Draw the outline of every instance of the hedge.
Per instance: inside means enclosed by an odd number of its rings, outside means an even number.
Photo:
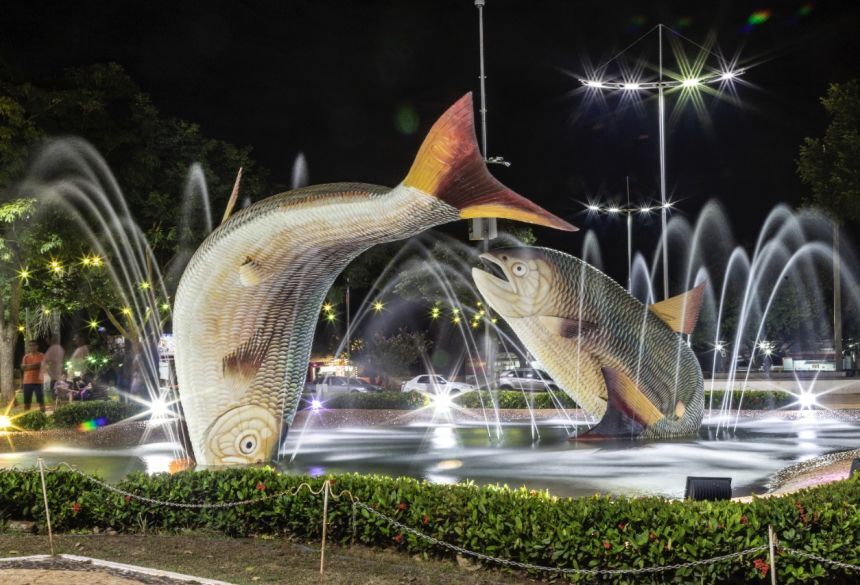
[[[128,418],[143,411],[145,406],[135,402],[124,403],[108,400],[100,401],[91,401],[73,402],[57,409],[53,415],[53,422],[54,426],[63,428],[76,427],[82,423],[93,420],[104,420],[103,424],[112,424]]]
[[[788,392],[780,391],[770,391],[748,390],[742,392],[739,390],[733,390],[731,405],[732,409],[737,410],[739,404],[742,410],[760,410],[777,409],[797,403],[797,398]],[[712,392],[705,391],[705,406],[711,405],[711,397],[713,397],[712,403],[715,409],[719,409],[726,395],[726,391],[720,390],[716,390]]]
[[[385,409],[408,410],[420,408],[427,405],[429,401],[427,396],[418,392],[406,392],[393,391],[387,392],[352,393],[335,395],[329,398],[323,396],[321,399],[326,409]],[[310,395],[304,395],[302,404],[308,405],[317,397]]]
[[[12,430],[18,429],[30,431],[37,431],[42,430],[49,426],[51,421],[51,416],[38,410],[30,411],[18,416],[14,417]]]
[[[498,400],[498,408],[503,409],[523,409],[527,408],[540,409],[551,409],[556,408],[560,405],[565,408],[577,408],[575,401],[562,391],[552,393],[544,391],[537,392],[507,391],[499,391],[493,392],[482,391],[466,393],[455,397],[454,402],[464,408],[481,408],[483,402],[484,408],[492,408],[493,401],[491,394],[496,396]]]
[[[689,502],[652,498],[617,498],[601,496],[582,498],[556,498],[543,491],[467,484],[439,485],[406,478],[345,474],[328,476],[336,493],[346,490],[376,510],[443,541],[502,558],[547,566],[612,569],[668,565],[715,557],[766,544],[768,524],[773,525],[782,545],[853,564],[860,564],[860,477],[779,497],[754,498],[749,502]],[[295,497],[279,496],[253,504],[230,508],[188,509],[152,505],[103,489],[74,472],[59,470],[46,475],[53,527],[62,531],[112,528],[124,532],[215,530],[231,536],[284,535],[317,540],[321,529],[322,498],[302,491]],[[325,478],[281,474],[268,467],[153,475],[134,473],[117,485],[123,490],[150,498],[180,502],[230,502],[284,492],[306,482],[317,490]],[[636,577],[570,577],[571,581],[612,583],[765,582],[759,569],[766,553],[730,561]],[[0,470],[0,518],[45,521],[38,473],[34,470]],[[410,554],[446,556],[449,552],[396,529],[362,509],[355,525],[354,540],[367,545],[399,549]],[[856,583],[857,575],[784,554],[778,564],[780,583]],[[347,496],[329,500],[328,538],[346,544],[353,541],[352,508]]]

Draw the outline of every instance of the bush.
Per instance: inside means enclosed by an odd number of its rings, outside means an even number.
[[[39,410],[27,412],[19,416],[15,417],[12,424],[19,429],[29,431],[35,431],[42,430],[48,426],[51,420],[50,416],[40,411]]]
[[[709,558],[767,544],[767,525],[775,526],[781,545],[853,564],[860,563],[860,477],[778,497],[754,498],[749,502],[689,502],[650,498],[557,498],[543,492],[494,486],[432,484],[412,479],[346,474],[329,477],[336,493],[346,490],[374,509],[437,539],[497,557],[546,566],[613,569],[667,565]],[[281,495],[253,504],[229,508],[190,509],[151,505],[107,490],[70,471],[59,470],[46,475],[53,527],[58,530],[109,528],[121,531],[208,529],[235,536],[262,535],[289,535],[316,540],[321,532],[322,497],[303,490],[296,495]],[[230,502],[283,493],[305,483],[318,490],[324,479],[281,474],[269,468],[240,468],[215,471],[194,471],[158,475],[132,474],[116,486],[137,495],[177,502]],[[410,554],[446,555],[451,553],[397,529],[361,508],[353,532],[351,500],[346,495],[329,501],[328,537],[345,544],[353,540],[369,545],[396,548]],[[0,470],[0,517],[45,522],[38,473],[34,470]],[[766,552],[738,559],[649,575],[648,583],[764,582],[753,561],[767,559]],[[854,583],[856,575],[785,554],[779,560],[780,583]],[[641,583],[641,577],[570,577],[574,582]]]
[[[330,409],[385,409],[408,410],[420,408],[428,404],[428,397],[418,392],[401,392],[379,392],[342,394],[327,398],[323,397],[324,407]],[[310,395],[303,397],[304,404],[309,404],[314,397]]]
[[[504,391],[498,391],[491,393],[496,395],[498,399],[498,408],[503,409],[524,409],[529,407],[533,409],[552,409],[561,406],[565,408],[577,408],[575,401],[562,391],[557,391],[552,393],[544,391],[538,392]],[[483,390],[479,392],[471,392],[455,397],[454,402],[465,408],[481,408],[482,404],[486,408],[492,408],[493,401],[490,392]]]
[[[122,403],[115,401],[100,400],[94,401],[73,402],[58,408],[53,415],[54,426],[61,428],[77,427],[82,423],[92,420],[103,419],[105,424],[110,424],[121,421],[142,411],[144,406],[136,403]]]
[[[787,392],[779,391],[768,391],[746,390],[742,392],[739,390],[733,390],[731,400],[731,408],[736,411],[739,404],[742,410],[767,410],[776,409],[797,403],[797,398]],[[711,403],[712,396],[714,409],[719,409],[726,395],[726,391],[719,390],[711,392],[705,391],[705,403],[706,409]]]

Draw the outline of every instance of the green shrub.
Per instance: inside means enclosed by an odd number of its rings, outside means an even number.
[[[378,392],[339,394],[329,398],[323,397],[324,407],[328,409],[386,409],[409,410],[420,408],[427,405],[429,398],[418,392],[401,392]],[[310,395],[305,395],[302,404],[307,405],[314,397]]]
[[[335,493],[347,490],[360,501],[410,527],[444,541],[501,558],[547,566],[612,569],[659,566],[705,559],[767,544],[767,525],[775,526],[781,545],[853,564],[860,564],[860,478],[842,481],[780,497],[756,498],[749,502],[689,502],[650,498],[555,498],[544,492],[493,486],[431,484],[413,479],[345,474],[330,477]],[[46,476],[53,527],[59,530],[109,528],[121,531],[208,529],[236,536],[261,535],[291,535],[310,540],[320,537],[322,498],[303,490],[294,496],[285,494],[253,504],[228,508],[190,509],[151,505],[106,490],[69,471],[53,471]],[[153,475],[132,474],[117,487],[145,497],[178,502],[230,502],[286,492],[306,482],[318,490],[324,478],[284,475],[266,467]],[[329,538],[345,544],[354,540],[367,545],[396,548],[410,554],[446,555],[450,552],[401,531],[361,509],[354,526],[349,496],[329,500]],[[628,583],[765,583],[752,563],[767,556],[762,554],[640,577],[570,577],[575,582]],[[0,470],[0,517],[45,522],[38,473],[32,470]],[[779,583],[856,583],[856,574],[784,554],[779,561]]]
[[[19,429],[29,431],[35,431],[42,430],[48,426],[51,420],[50,416],[40,411],[36,410],[37,411],[30,411],[16,417],[14,419],[12,424]]]
[[[780,408],[797,403],[797,398],[787,392],[781,391],[769,391],[747,390],[743,391],[733,390],[731,400],[731,409],[736,410],[740,404],[741,410],[768,410]],[[706,409],[712,402],[714,409],[719,409],[725,399],[726,391],[717,390],[712,392],[705,391],[705,405]]]
[[[575,401],[562,391],[556,391],[552,393],[544,391],[538,392],[504,391],[489,392],[483,390],[479,392],[471,392],[455,397],[454,402],[465,408],[492,408],[493,401],[492,395],[496,395],[498,402],[498,407],[502,409],[524,409],[529,407],[535,409],[552,409],[560,406],[566,408],[577,408]]]
[[[144,406],[136,403],[122,403],[115,401],[104,400],[106,401],[90,401],[74,402],[60,407],[54,412],[53,417],[54,426],[61,428],[76,427],[84,422],[99,419],[104,419],[104,424],[110,424],[121,421],[142,411]]]

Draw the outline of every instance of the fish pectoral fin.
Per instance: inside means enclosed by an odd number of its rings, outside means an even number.
[[[225,379],[241,385],[249,384],[261,366],[268,352],[271,341],[271,335],[265,334],[262,330],[258,330],[252,337],[240,345],[233,351],[222,358],[222,372]]]
[[[694,288],[684,293],[672,297],[660,302],[650,305],[649,309],[662,320],[674,331],[678,333],[690,334],[695,328],[701,308],[706,283],[702,282]]]
[[[238,270],[240,283],[244,286],[249,287],[256,286],[270,277],[274,273],[265,269],[263,265],[252,257],[248,256],[240,265]]]
[[[579,319],[569,319],[560,317],[548,316],[543,315],[538,317],[539,322],[550,332],[565,338],[571,338],[589,333],[597,329],[597,323],[590,321]]]
[[[608,401],[606,413],[599,423],[587,432],[588,437],[635,437],[664,417],[661,411],[653,404],[627,375],[613,368],[603,367],[601,370],[607,387]]]

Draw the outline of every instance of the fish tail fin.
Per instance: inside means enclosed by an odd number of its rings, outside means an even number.
[[[506,187],[491,175],[479,150],[475,133],[472,94],[468,93],[460,99],[439,118],[428,133],[403,184],[437,198],[458,209],[462,219],[485,217],[512,219],[568,231],[577,231],[574,226],[547,211]]]
[[[635,382],[623,373],[613,368],[601,367],[607,389],[608,401],[606,413],[598,424],[589,430],[585,438],[622,437],[636,437],[664,418],[664,414],[650,401],[638,387]]]

